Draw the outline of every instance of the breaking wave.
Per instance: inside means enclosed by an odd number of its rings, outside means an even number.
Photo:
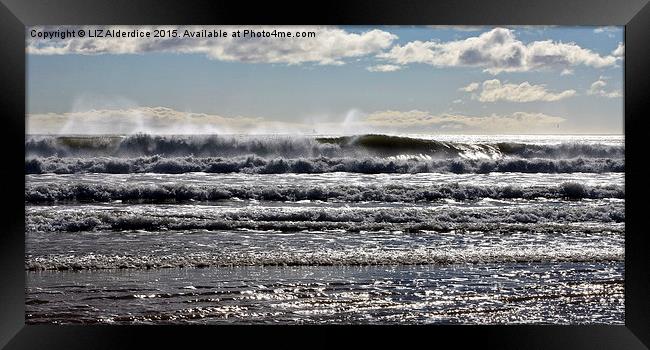
[[[75,210],[29,210],[26,219],[26,230],[32,232],[128,231],[133,230],[153,232],[163,231],[224,230],[245,230],[290,232],[305,231],[314,232],[340,230],[347,232],[397,231],[407,232],[434,231],[438,232],[461,231],[480,231],[494,234],[522,231],[546,232],[597,231],[619,232],[623,227],[602,224],[619,224],[625,221],[624,204],[612,204],[598,207],[528,207],[512,209],[466,210],[443,208],[433,211],[427,210],[386,208],[360,209],[316,209],[312,208],[297,210],[246,208],[234,211],[221,211],[193,209],[188,211],[163,210],[147,207],[123,209],[110,208]],[[593,227],[584,223],[593,223]]]
[[[474,200],[482,198],[503,199],[521,198],[525,199],[544,198],[577,199],[625,198],[624,186],[606,186],[598,187],[569,182],[555,187],[522,187],[516,186],[488,187],[456,184],[427,186],[389,185],[369,185],[365,186],[353,185],[319,186],[267,186],[263,185],[235,186],[171,184],[158,184],[144,185],[64,183],[60,184],[26,184],[25,199],[26,203],[73,202],[79,201],[102,202],[120,201],[131,202],[154,202],[213,201],[235,199],[249,199],[271,201],[294,201],[307,200],[361,202],[377,201],[382,202],[409,202],[432,201],[445,199],[464,200]]]
[[[162,173],[175,174],[193,172],[220,173],[258,173],[269,174],[292,173],[318,173],[343,172],[376,174],[377,173],[480,173],[503,172],[540,173],[572,173],[576,172],[589,173],[624,172],[625,164],[624,159],[583,158],[561,159],[540,159],[504,158],[495,160],[451,159],[429,159],[418,157],[410,157],[403,159],[395,159],[374,157],[316,158],[300,158],[294,159],[274,158],[270,159],[251,155],[228,158],[212,157],[199,158],[190,156],[165,158],[158,156],[132,158],[102,157],[89,158],[59,157],[55,156],[30,158],[25,160],[25,173],[30,174],[55,173],[62,174],[85,173]]]
[[[30,257],[26,259],[26,269],[31,270],[83,270],[106,269],[137,269],[230,266],[333,266],[340,265],[351,266],[374,265],[413,265],[432,264],[436,265],[494,263],[559,262],[593,262],[624,261],[624,249],[608,247],[604,248],[580,247],[573,249],[546,247],[519,248],[500,251],[490,248],[442,249],[419,248],[406,250],[377,250],[367,251],[360,249],[348,249],[344,250],[324,249],[308,252],[281,251],[277,250],[262,252],[240,252],[198,253],[159,255],[104,255],[100,254],[78,255],[67,254]]]
[[[158,136],[143,134],[129,136],[32,136],[27,139],[25,145],[27,155],[44,157],[55,156],[63,157],[74,156],[106,156],[129,157],[160,155],[167,156],[217,156],[228,157],[246,155],[255,155],[261,157],[321,157],[376,156],[423,155],[436,158],[467,158],[496,159],[506,156],[525,158],[624,158],[624,146],[573,143],[561,144],[537,145],[504,142],[496,143],[472,144],[383,135],[364,135],[340,137],[274,136]]]

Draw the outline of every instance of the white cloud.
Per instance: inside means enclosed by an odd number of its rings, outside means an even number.
[[[373,66],[367,67],[367,70],[371,72],[391,72],[399,70],[403,68],[402,66],[394,65],[377,65]]]
[[[598,28],[594,29],[594,33],[601,33],[616,32],[620,30],[617,27],[613,26],[605,26],[603,27],[596,27]]]
[[[594,28],[594,33],[599,34],[606,34],[609,38],[614,38],[616,34],[619,34],[623,32],[620,28],[613,26],[606,26],[604,27],[599,27],[595,29]]]
[[[479,83],[475,82],[472,82],[466,86],[459,88],[459,91],[470,92],[476,91],[479,87]]]
[[[150,52],[163,52],[204,54],[215,60],[248,62],[255,63],[275,63],[290,64],[313,63],[325,65],[344,65],[344,59],[374,54],[388,48],[398,36],[378,29],[357,33],[353,33],[334,27],[297,27],[293,26],[279,27],[261,26],[231,27],[202,26],[200,27],[155,27],[167,30],[178,30],[179,35],[183,35],[186,29],[191,32],[221,30],[228,32],[229,37],[206,38],[91,38],[87,36],[83,38],[69,38],[57,40],[29,39],[27,50],[28,54],[43,55],[70,54],[92,55],[105,54],[138,54]],[[300,31],[315,31],[316,38],[233,38],[229,33],[243,29],[262,30],[271,31],[275,29],[294,33]],[[79,27],[87,31],[97,29],[116,29],[129,31],[138,28],[142,30],[153,30],[149,27],[113,27]],[[52,28],[35,28],[39,30],[52,30]]]
[[[547,69],[566,69],[574,66],[583,65],[598,68],[615,65],[617,58],[612,56],[602,56],[588,49],[583,48],[574,43],[555,42],[550,40],[542,41],[536,41],[526,44],[517,39],[513,30],[504,28],[495,28],[478,36],[461,40],[444,42],[430,41],[414,41],[401,45],[394,46],[387,52],[379,54],[378,57],[395,64],[404,65],[414,63],[428,64],[437,67],[481,67],[487,72],[494,74],[505,72],[517,72]]]
[[[412,132],[416,133],[429,132],[433,133],[462,132],[488,133],[553,132],[558,124],[564,122],[564,118],[537,113],[516,112],[508,115],[468,116],[460,114],[434,114],[418,110],[406,111],[379,111],[369,114],[354,110],[352,115],[347,114],[338,120],[307,120],[299,122],[290,122],[274,121],[259,117],[228,117],[212,114],[184,112],[164,107],[133,107],[122,109],[93,109],[81,112],[33,114],[27,115],[27,134],[127,134],[140,133],[163,134],[283,134],[290,133],[297,134],[312,133],[315,128],[321,133],[333,134],[386,133]]]
[[[616,49],[612,51],[612,55],[616,57],[623,57],[624,55],[625,49],[625,45],[621,42],[620,41]]]
[[[475,98],[482,102],[488,102],[507,101],[511,102],[556,101],[574,96],[577,92],[571,89],[559,92],[554,92],[548,91],[544,85],[534,85],[527,82],[523,82],[519,84],[503,83],[499,79],[485,80],[481,86],[481,90]],[[478,86],[477,88],[471,91],[478,90]]]
[[[473,32],[482,31],[486,29],[488,27],[484,26],[480,26],[462,25],[430,25],[426,27],[437,30],[447,30],[463,32]]]
[[[364,123],[375,127],[406,131],[412,130],[416,131],[471,132],[500,133],[530,132],[551,132],[556,130],[558,124],[562,123],[566,120],[561,117],[551,116],[541,113],[516,112],[508,115],[472,116],[457,114],[444,114],[438,115],[423,111],[416,110],[408,111],[389,111],[374,112],[365,118]]]
[[[622,97],[621,91],[615,90],[610,91],[606,91],[605,88],[607,84],[603,79],[603,77],[591,84],[590,88],[588,89],[587,94],[591,95],[595,95],[610,98],[618,98]]]
[[[205,134],[228,133],[258,133],[304,131],[305,126],[296,123],[276,122],[267,121],[262,118],[238,117],[225,117],[217,115],[201,113],[183,112],[164,107],[135,107],[122,109],[93,109],[81,112],[33,114],[27,115],[27,126],[28,134],[76,134],[80,133],[95,134],[130,134],[137,133],[174,134]]]

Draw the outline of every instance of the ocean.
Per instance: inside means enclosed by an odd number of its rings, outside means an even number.
[[[625,161],[623,135],[348,135],[137,135],[60,136],[30,135],[25,140],[26,272],[26,322],[32,324],[271,324],[624,324]]]

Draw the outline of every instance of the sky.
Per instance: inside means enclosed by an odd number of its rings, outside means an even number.
[[[30,27],[27,31],[27,131],[32,134],[220,133],[315,133],[325,134],[388,133],[448,134],[623,133],[623,27],[490,27],[452,26],[234,27],[112,27],[86,26],[82,27]],[[98,29],[150,32],[157,29],[176,30],[180,36],[175,38],[137,38],[77,37],[46,39],[41,35],[66,29],[91,33]],[[238,30],[297,32],[314,32],[314,38],[236,37],[202,38],[182,37],[185,32],[194,33],[202,29],[231,33]]]

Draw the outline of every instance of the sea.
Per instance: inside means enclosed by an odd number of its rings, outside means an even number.
[[[624,324],[625,159],[623,135],[27,135],[25,142],[25,225],[26,323],[31,324]]]

